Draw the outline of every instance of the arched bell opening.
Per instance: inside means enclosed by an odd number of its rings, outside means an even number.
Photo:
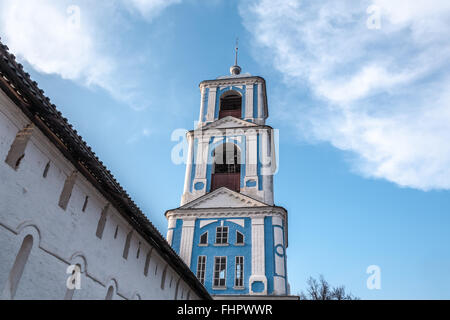
[[[213,152],[213,166],[212,175],[211,192],[221,187],[226,187],[233,191],[240,192],[240,184],[241,162],[241,153],[239,149],[235,144],[231,143],[226,143],[218,146]]]
[[[240,118],[242,117],[242,96],[239,92],[232,90],[226,92],[221,96],[220,101],[220,106],[219,119],[229,116]]]

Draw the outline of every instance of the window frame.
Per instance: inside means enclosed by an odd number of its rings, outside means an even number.
[[[244,269],[245,263],[244,265],[245,257],[243,256],[236,256],[235,259],[235,270],[234,283],[234,287],[232,288],[236,289],[241,290],[245,288],[244,285]],[[241,267],[241,271],[240,269],[241,275],[239,279],[238,280],[237,275],[237,269],[238,265],[242,266]],[[241,285],[237,284],[238,281],[242,283]],[[238,259],[243,260],[239,263],[238,260]]]
[[[199,240],[199,244],[197,245],[202,246],[208,246],[209,234],[207,230],[206,232],[205,232],[201,234]],[[206,243],[202,243],[202,238],[205,234],[206,236]]]
[[[245,237],[244,233],[243,233],[238,230],[236,230],[236,238],[235,245],[238,246],[244,246],[245,244]],[[242,242],[238,242],[238,234],[242,235]]]
[[[219,226],[217,227],[216,228],[216,232],[215,245],[218,246],[228,246],[229,244],[229,227],[227,226]],[[219,229],[220,227],[221,231],[219,233]],[[226,232],[223,231],[226,230]],[[220,238],[220,243],[219,241]],[[220,237],[219,235],[220,233]]]
[[[199,255],[197,261],[197,270],[196,275],[199,281],[204,285],[205,285],[206,274],[206,270],[207,256],[203,255]],[[203,263],[199,260],[204,258],[204,262]],[[200,266],[204,267],[202,268],[204,269],[200,269]],[[204,274],[201,274],[202,273]]]
[[[225,256],[215,256],[214,258],[214,262],[213,281],[212,286],[214,290],[226,290],[227,288],[226,284],[227,280],[227,257]],[[222,265],[224,267],[223,272],[224,270],[224,277],[220,278],[221,269]],[[221,280],[223,280],[223,285],[221,285]],[[218,278],[216,278],[216,274],[218,274]],[[219,258],[220,259],[219,262],[217,262]],[[218,284],[216,284],[216,279],[217,281]]]

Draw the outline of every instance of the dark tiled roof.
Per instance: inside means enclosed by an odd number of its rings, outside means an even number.
[[[169,264],[173,269],[180,273],[185,281],[196,290],[197,295],[204,299],[211,299],[210,295],[187,266],[170,246],[154,225],[148,219],[120,185],[87,144],[62,114],[38,86],[23,69],[22,65],[16,62],[15,56],[8,52],[8,48],[0,40],[0,87],[26,115],[54,144],[75,167],[80,172],[113,204],[124,217],[158,252]]]

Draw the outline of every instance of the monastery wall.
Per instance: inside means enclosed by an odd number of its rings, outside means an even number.
[[[30,121],[0,89],[0,299],[195,299],[199,299],[194,290],[168,264],[147,241],[140,236],[121,215],[84,176],[76,172],[71,162],[35,127],[28,127]],[[69,290],[66,284],[71,274],[70,265],[79,265],[81,272],[80,278],[81,290]],[[19,157],[24,147],[24,157]]]

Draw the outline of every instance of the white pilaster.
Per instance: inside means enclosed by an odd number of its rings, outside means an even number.
[[[264,120],[263,107],[264,103],[263,96],[263,89],[261,81],[260,83],[259,81],[257,86],[258,94],[258,102],[257,100],[258,108],[258,115],[254,117],[256,118],[257,116],[259,124],[264,124]]]
[[[249,130],[246,134],[246,154],[245,163],[246,169],[245,171],[246,175],[244,181],[244,186],[241,190],[242,193],[252,197],[261,201],[264,201],[262,192],[259,189],[259,182],[257,168],[258,156],[257,133],[255,130]],[[249,181],[253,183],[247,186]]]
[[[201,89],[201,100],[200,109],[199,122],[198,127],[202,126],[204,114],[205,101],[205,97],[206,89],[207,88],[203,87]]]
[[[186,202],[186,197],[190,190],[191,175],[192,171],[193,161],[194,139],[193,135],[188,135],[188,151],[186,167],[185,179],[183,195],[181,202],[181,205],[184,205]]]
[[[246,147],[247,145],[246,152],[246,179],[249,178],[257,178],[257,158],[258,154],[257,143],[257,135],[256,131],[250,130],[246,136]]]
[[[254,97],[253,99],[254,93],[254,85],[252,84],[247,84],[246,87],[246,91],[245,110],[245,119],[248,120],[250,119],[251,121],[254,117],[253,112],[254,106],[253,108],[254,102]]]
[[[272,217],[273,230],[274,236],[274,246],[275,250],[274,254],[275,264],[274,289],[274,295],[286,295],[286,284],[285,261],[285,247],[283,229],[283,220],[279,217]]]
[[[259,295],[263,295],[267,294],[267,279],[265,275],[265,249],[264,238],[265,240],[264,231],[264,217],[253,217],[252,220],[252,274],[249,281],[249,286],[250,294]],[[253,292],[252,285],[256,282],[262,282],[264,286],[264,290],[261,292]]]
[[[264,202],[270,205],[274,205],[273,184],[273,172],[276,167],[273,143],[271,135],[266,131],[261,131],[260,136],[260,148],[261,152],[259,153],[262,166],[261,170],[261,174],[263,178]]]
[[[188,267],[192,266],[191,265],[191,259],[192,255],[193,243],[195,224],[196,218],[184,218],[183,221],[182,231],[181,235],[180,254],[181,259],[185,262]]]
[[[216,99],[217,91],[217,87],[210,87],[209,89],[208,104],[208,108],[206,120],[208,122],[213,122],[215,119]]]
[[[176,226],[176,219],[172,217],[171,216],[168,220],[168,228],[167,237],[167,241],[171,247],[173,244],[173,233]]]
[[[192,193],[196,195],[203,195],[206,191],[206,187],[207,179],[206,175],[207,171],[208,159],[209,145],[210,137],[206,136],[203,136],[199,138],[198,144],[196,166],[194,184]],[[200,190],[196,190],[195,185],[198,183],[203,183],[203,188]]]

